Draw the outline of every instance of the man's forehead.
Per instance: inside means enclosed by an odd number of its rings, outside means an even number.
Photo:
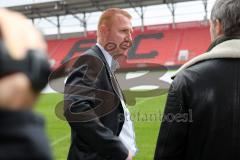
[[[131,19],[123,15],[119,14],[117,14],[116,16],[115,14],[114,20],[112,22],[116,24],[118,26],[122,28],[122,27],[125,28],[132,28],[132,26]]]
[[[118,22],[130,22],[131,24],[131,19],[124,15],[120,14],[115,14],[117,15],[114,15],[113,19]]]

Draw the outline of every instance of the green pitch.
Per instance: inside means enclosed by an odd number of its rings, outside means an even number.
[[[136,138],[137,144],[139,151],[134,159],[137,160],[152,160],[155,148],[158,133],[160,125],[160,121],[166,99],[166,94],[163,96],[141,99],[137,99],[137,105],[129,107],[132,117],[131,117],[134,122],[136,134]],[[70,141],[70,129],[67,123],[63,121],[56,117],[55,112],[55,106],[63,100],[63,95],[59,94],[43,94],[39,100],[36,106],[36,111],[41,114],[45,118],[46,122],[46,129],[51,145],[54,157],[55,160],[66,160],[68,152]]]

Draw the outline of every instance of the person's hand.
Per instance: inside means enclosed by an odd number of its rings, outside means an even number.
[[[24,58],[26,54],[28,49],[38,49],[46,51],[47,47],[47,46],[42,35],[41,34],[32,24],[26,17],[19,13],[2,8],[0,8],[0,38],[4,43],[5,46],[12,58],[17,59],[22,59]]]
[[[133,157],[130,151],[129,150],[128,156],[126,160],[132,160],[133,158]]]
[[[1,109],[14,110],[18,110],[27,109],[31,108],[35,101],[38,95],[38,93],[36,93],[32,90],[31,85],[28,78],[25,74],[21,73],[14,73],[16,74],[9,75],[0,79],[0,107]]]

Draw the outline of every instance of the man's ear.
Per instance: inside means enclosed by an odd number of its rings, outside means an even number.
[[[220,36],[223,35],[223,27],[221,22],[218,18],[215,22],[215,28],[216,36]]]

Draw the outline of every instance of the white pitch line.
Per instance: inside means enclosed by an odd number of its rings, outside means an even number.
[[[146,102],[147,101],[157,98],[155,97],[150,97],[148,98],[147,98],[143,100],[138,103],[136,103],[136,107],[138,105],[140,105]]]
[[[70,137],[70,134],[68,134],[58,139],[51,143],[51,145],[52,147],[59,143],[60,142]]]

